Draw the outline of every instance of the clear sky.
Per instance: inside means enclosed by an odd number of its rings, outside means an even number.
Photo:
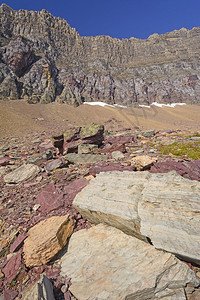
[[[145,38],[154,33],[158,33],[160,34],[184,27],[188,29],[200,26],[200,0],[5,0],[0,2],[1,4],[5,3],[16,10],[20,9],[37,10],[45,9],[52,13],[55,16],[59,16],[67,20],[71,27],[75,27],[79,34],[83,36],[108,35],[119,38],[128,38],[132,37],[141,38]]]

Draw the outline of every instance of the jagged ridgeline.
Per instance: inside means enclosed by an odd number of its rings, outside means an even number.
[[[66,20],[53,16],[45,10],[39,12],[23,10],[16,11],[2,3],[0,7],[0,99],[25,99],[30,103],[42,103],[57,102],[78,105],[85,101],[103,101],[111,104],[115,103],[128,105],[133,103],[148,104],[156,101],[162,103],[180,102],[195,103],[200,103],[200,28],[195,28],[188,30],[184,28],[160,35],[154,34],[145,40],[133,38],[121,40],[107,36],[81,37],[74,28],[70,27]]]

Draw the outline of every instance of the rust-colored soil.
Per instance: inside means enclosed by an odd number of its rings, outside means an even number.
[[[141,129],[148,129],[165,130],[172,129],[191,130],[195,131],[200,130],[200,106],[196,105],[192,105],[178,106],[174,108],[167,108],[169,107],[159,108],[154,106],[151,108],[130,108],[124,109],[108,107],[109,106],[102,107],[98,106],[82,105],[77,108],[63,104],[51,103],[53,104],[37,104],[31,105],[21,100],[17,101],[0,102],[0,137],[23,136],[29,133],[36,133],[42,131],[59,133],[62,130],[74,125],[83,125],[95,122],[104,124],[106,129],[117,129],[130,127],[133,128],[137,126]]]

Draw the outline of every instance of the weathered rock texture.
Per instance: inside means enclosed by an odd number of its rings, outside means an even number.
[[[171,252],[200,264],[200,252],[199,254],[200,240],[199,224],[200,220],[200,183],[183,178],[174,171],[164,174],[151,174],[147,172],[125,172],[108,172],[98,174],[96,178],[91,180],[88,186],[83,189],[75,198],[73,204],[76,209],[86,218],[92,222],[97,224],[102,222],[120,229],[127,233],[145,241],[150,240],[157,249],[162,249]]]
[[[200,101],[200,77],[199,55],[200,28],[195,28],[188,30],[184,28],[160,35],[155,33],[145,40],[133,38],[121,40],[107,36],[81,37],[74,28],[70,27],[66,20],[55,17],[45,10],[39,12],[22,10],[15,11],[3,3],[0,7],[0,64],[1,68],[0,77],[0,94],[1,98],[15,99],[20,97],[25,98],[31,103],[40,102],[45,103],[55,101],[76,105],[80,104],[84,101],[100,100],[109,103],[119,103],[124,104],[162,102],[168,103],[173,102],[190,102],[194,103]]]
[[[65,245],[68,237],[72,234],[74,226],[74,220],[68,215],[64,216],[55,216],[48,219],[42,221],[33,227],[29,230],[27,239],[25,240],[23,249],[25,262],[26,266],[38,266],[46,263],[52,259]]]
[[[37,176],[40,171],[40,169],[37,165],[31,164],[25,164],[4,176],[4,181],[7,183],[11,184],[15,184],[28,180]]]
[[[200,281],[196,277],[194,272],[185,264],[181,262],[171,254],[156,250],[151,246],[133,237],[127,235],[115,228],[101,224],[86,230],[82,230],[73,234],[70,240],[67,253],[62,257],[61,262],[62,275],[65,275],[71,278],[72,285],[70,287],[70,291],[79,299],[85,300],[88,299],[107,299],[112,300],[119,299],[132,299],[136,300],[155,299],[160,299],[165,296],[168,299],[186,299],[185,288],[189,284],[193,290],[194,286],[198,286]]]

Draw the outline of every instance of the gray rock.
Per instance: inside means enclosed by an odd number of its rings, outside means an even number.
[[[78,105],[85,101],[101,101],[118,104],[149,104],[156,101],[162,103],[182,102],[199,103],[200,99],[200,67],[198,58],[200,53],[199,45],[200,37],[200,29],[195,27],[191,31],[184,28],[160,35],[154,34],[145,40],[133,38],[121,40],[107,36],[81,37],[75,29],[70,27],[67,21],[53,16],[45,10],[40,11],[14,10],[3,3],[0,7],[0,22],[1,34],[0,39],[1,45],[0,52],[2,53],[11,40],[13,44],[17,37],[28,39],[37,59],[32,65],[27,64],[26,73],[16,73],[20,76],[19,95],[31,103],[41,102],[46,103],[54,101],[63,102],[74,105]],[[22,61],[26,58],[25,62],[29,62],[26,50],[21,57]],[[48,74],[43,73],[43,66],[48,63]],[[12,56],[10,62],[4,61],[4,65],[12,66]],[[5,94],[6,85],[2,82]],[[7,85],[9,95],[11,89]]]
[[[94,163],[102,161],[106,161],[107,160],[107,156],[105,155],[86,154],[81,154],[69,153],[64,156],[65,160],[66,160],[70,163],[78,163],[83,164],[90,163]]]
[[[174,253],[181,257],[200,264],[200,252],[199,254],[200,240],[199,226],[200,218],[199,214],[200,208],[200,182],[183,178],[174,171],[168,173],[153,174],[146,172],[125,172],[109,172],[97,174],[97,177],[91,180],[89,185],[82,190],[75,198],[73,204],[76,209],[80,212],[82,216],[94,223],[97,224],[102,222],[120,229],[126,233],[137,237],[145,241],[150,240],[157,249],[162,249],[166,251]]]
[[[89,144],[82,144],[78,145],[78,154],[97,154],[99,153],[98,146],[99,145]]]
[[[115,228],[100,224],[89,229],[81,230],[73,234],[70,240],[67,252],[61,259],[61,275],[70,277],[72,284],[69,289],[75,297],[82,300],[91,299],[107,299],[111,300],[122,299],[132,299],[136,300],[159,299],[163,297],[167,299],[186,299],[185,286],[190,285],[193,289],[200,284],[200,280],[196,277],[194,272],[186,264],[181,262],[171,254],[156,250],[152,246],[126,234]]]
[[[47,150],[47,151],[40,154],[38,154],[31,156],[27,158],[26,163],[30,164],[34,164],[38,165],[47,161],[48,160],[52,159],[53,157],[53,151],[51,150]]]
[[[49,279],[44,275],[46,274],[42,274],[40,279],[37,283],[32,286],[29,287],[23,291],[23,300],[44,299],[42,300],[55,300],[54,294],[53,291],[53,286]]]
[[[40,169],[37,165],[31,164],[25,164],[17,168],[13,171],[4,176],[4,181],[7,183],[12,184],[16,184],[33,178],[38,175],[39,171],[40,173]]]
[[[113,159],[114,158],[115,160],[119,160],[124,158],[124,156],[122,152],[118,151],[113,151],[111,154]]]

